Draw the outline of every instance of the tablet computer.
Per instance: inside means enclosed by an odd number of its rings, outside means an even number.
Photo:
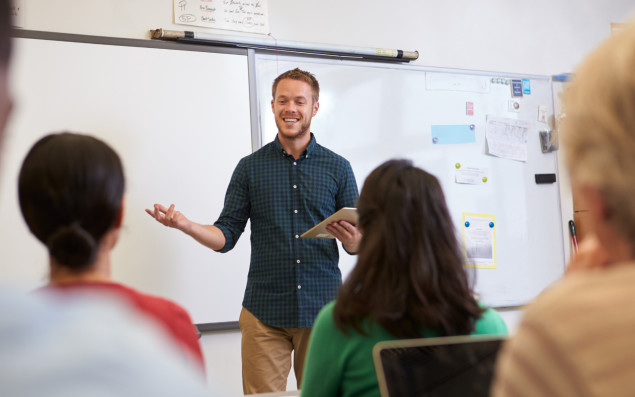
[[[326,230],[326,226],[333,222],[342,220],[347,221],[357,226],[358,220],[358,214],[356,208],[348,207],[344,207],[339,210],[330,216],[301,235],[302,238],[335,238]]]

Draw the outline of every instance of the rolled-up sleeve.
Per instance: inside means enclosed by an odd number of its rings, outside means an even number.
[[[234,247],[244,230],[250,214],[250,209],[248,177],[246,167],[246,162],[243,158],[235,168],[226,192],[224,203],[224,207],[218,219],[214,224],[217,227],[223,232],[226,242],[223,248],[217,251],[222,253],[230,251]]]
[[[337,209],[345,207],[355,207],[358,199],[358,189],[356,180],[351,166],[348,161],[344,161],[344,165],[342,168],[343,175],[339,179],[341,182],[336,199],[336,205]]]

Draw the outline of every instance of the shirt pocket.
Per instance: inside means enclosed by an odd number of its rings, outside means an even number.
[[[329,216],[336,210],[337,182],[330,174],[326,173],[321,175],[317,175],[307,178],[303,187],[305,201],[306,199],[305,205],[312,210],[320,213],[325,216]]]

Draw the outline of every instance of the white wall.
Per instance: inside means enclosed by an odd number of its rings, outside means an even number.
[[[585,1],[565,0],[538,0],[530,1],[488,0],[484,1],[456,0],[451,1],[413,0],[376,1],[370,0],[323,0],[318,3],[299,0],[269,0],[269,17],[271,35],[279,40],[418,50],[421,57],[415,62],[420,65],[535,74],[552,74],[571,71],[584,55],[600,41],[610,35],[610,22],[624,22],[635,9],[632,0]],[[24,29],[131,38],[148,38],[150,29],[158,28],[205,31],[206,29],[172,24],[172,0],[21,0],[24,10]]]
[[[573,71],[585,54],[610,34],[610,22],[626,22],[635,9],[632,0],[587,1],[571,0],[547,0],[523,1],[493,0],[477,2],[470,0],[439,1],[421,0],[364,1],[360,0],[323,0],[319,2],[295,0],[269,0],[269,18],[271,35],[280,40],[413,50],[419,50],[420,58],[414,63],[419,65],[546,75]],[[23,8],[25,29],[90,35],[132,38],[149,38],[149,30],[158,28],[202,31],[206,29],[172,24],[172,0],[20,0]],[[201,338],[211,382],[222,382],[237,395],[241,395],[240,336],[238,331],[207,333]],[[511,330],[515,330],[520,313],[514,310],[501,312]],[[295,379],[291,373],[288,389],[295,389]]]

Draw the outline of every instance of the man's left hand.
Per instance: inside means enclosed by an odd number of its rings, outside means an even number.
[[[329,224],[326,228],[326,230],[341,242],[345,250],[350,254],[357,254],[362,235],[355,225],[345,221],[339,221]]]

